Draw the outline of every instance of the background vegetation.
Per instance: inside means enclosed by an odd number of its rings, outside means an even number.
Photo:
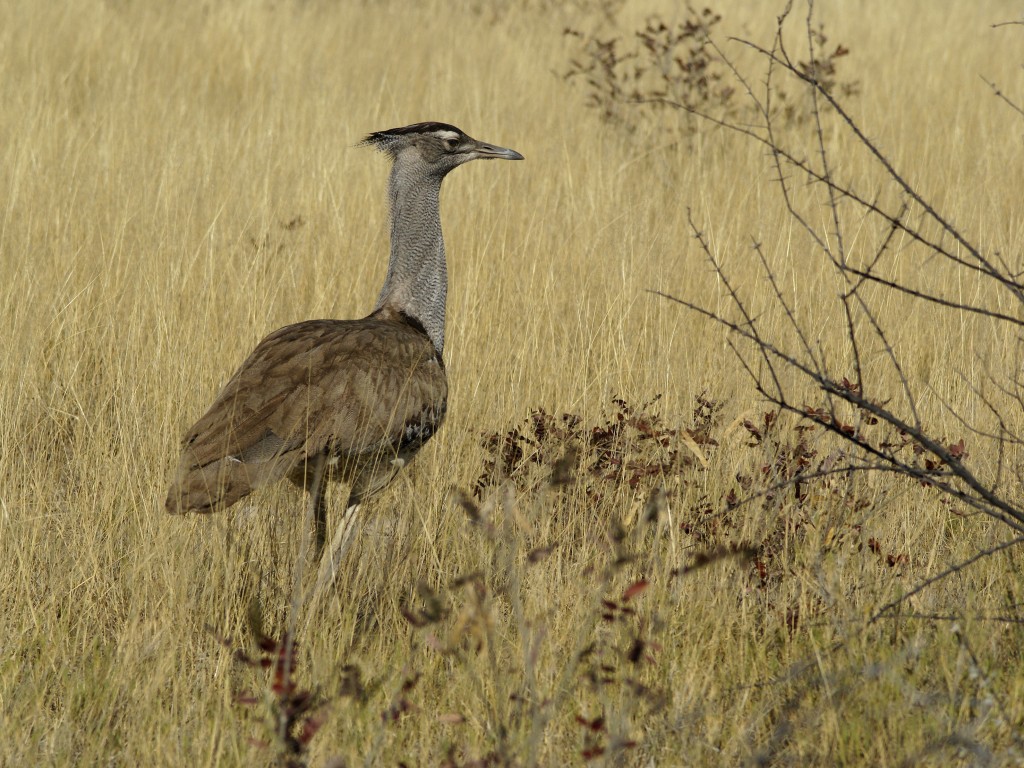
[[[730,317],[724,274],[768,338],[799,346],[801,328],[830,368],[898,411],[908,381],[924,431],[1019,508],[1017,443],[983,436],[1021,430],[1019,307],[980,276],[900,235],[884,253],[888,279],[986,310],[953,312],[874,282],[864,290],[887,343],[864,349],[857,373],[836,269],[786,208],[766,146],[675,109],[630,103],[638,96],[712,107],[736,125],[752,119],[731,75],[658,95],[665,73],[689,72],[669,59],[617,93],[607,90],[636,69],[599,58],[613,39],[619,58],[654,50],[691,14],[674,3],[268,3],[0,2],[0,319],[0,714],[0,764],[333,765],[1015,764],[1023,760],[1022,572],[1009,527],[906,471],[819,474],[848,461],[848,443],[825,430],[817,384],[784,370],[786,401],[813,411],[802,421],[757,390],[720,324],[650,292],[659,291]],[[385,160],[354,146],[366,132],[426,119],[443,120],[526,155],[525,164],[472,164],[446,181],[443,208],[451,271],[447,359],[451,386],[449,422],[401,480],[374,502],[332,594],[297,607],[291,599],[303,522],[303,500],[288,487],[261,492],[226,515],[184,519],[165,516],[161,504],[182,431],[265,333],[300,318],[362,316],[372,305],[386,266]],[[1020,13],[1015,3],[860,2],[817,6],[835,72],[836,96],[917,191],[1014,277],[1024,254],[1022,119],[984,81],[1021,100],[1020,26],[992,27]],[[778,127],[809,156],[825,146],[833,173],[878,201],[900,201],[887,175],[830,111],[816,112],[793,78],[781,85],[792,113]],[[750,83],[763,88],[766,61],[731,35],[771,46],[781,7],[722,0],[711,32]],[[845,402],[822,412],[879,443],[902,440],[923,472],[935,455]],[[886,234],[867,216],[844,208],[845,243],[854,261],[876,255]],[[796,178],[795,201],[816,226],[835,212],[824,193]],[[800,3],[791,29],[793,58],[811,62]],[[953,566],[986,555],[887,607]],[[768,274],[785,290],[787,315]]]

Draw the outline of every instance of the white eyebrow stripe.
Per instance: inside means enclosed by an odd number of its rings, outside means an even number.
[[[435,131],[435,135],[439,138],[446,141],[453,140],[460,140],[460,135],[452,131],[443,130]]]

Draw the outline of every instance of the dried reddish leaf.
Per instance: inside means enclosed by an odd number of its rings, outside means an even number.
[[[327,720],[325,713],[312,718],[306,720],[298,736],[298,740],[302,745],[307,745]]]
[[[414,613],[404,606],[401,607],[401,612],[403,616],[410,624],[412,626],[416,628],[422,628],[431,622],[426,617]]]
[[[402,692],[408,692],[415,688],[421,676],[418,672],[412,677],[407,679],[403,683],[402,688]]]
[[[405,713],[412,710],[412,705],[408,700],[401,698],[394,704],[384,711],[381,716],[383,722],[395,722]]]
[[[462,715],[458,713],[445,713],[437,716],[436,720],[440,723],[448,725],[458,725],[466,722],[466,718]]]
[[[761,559],[756,559],[754,564],[762,587],[766,585],[768,581],[768,572],[767,567]]]
[[[639,662],[643,655],[646,645],[643,639],[638,637],[634,641],[627,655],[630,662],[635,664]]]
[[[591,720],[586,719],[581,716],[577,715],[575,719],[577,723],[585,727],[589,730],[595,733],[605,731],[605,720],[603,716],[599,716]]]
[[[626,589],[622,596],[622,601],[628,601],[644,592],[648,587],[650,583],[645,580],[639,580]]]
[[[541,547],[533,550],[527,555],[527,560],[530,564],[534,564],[544,561],[552,552],[552,547]]]

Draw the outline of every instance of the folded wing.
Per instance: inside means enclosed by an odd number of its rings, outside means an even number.
[[[395,312],[383,310],[358,321],[317,320],[287,326],[265,338],[228,382],[206,414],[185,435],[180,463],[165,504],[170,512],[209,511],[220,506],[229,506],[260,486],[288,477],[300,483],[310,459],[322,454],[335,461],[341,478],[355,486],[368,484],[363,475],[375,473],[380,465],[399,458],[403,464],[432,436],[445,416],[447,385],[442,361],[424,331]]]

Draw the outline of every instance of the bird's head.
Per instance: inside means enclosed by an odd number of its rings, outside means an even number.
[[[473,139],[455,126],[437,122],[424,122],[402,127],[371,133],[362,140],[361,145],[373,147],[391,156],[396,162],[405,161],[413,165],[422,165],[431,173],[443,175],[460,165],[475,159],[493,159],[522,160],[523,156],[516,151]]]

